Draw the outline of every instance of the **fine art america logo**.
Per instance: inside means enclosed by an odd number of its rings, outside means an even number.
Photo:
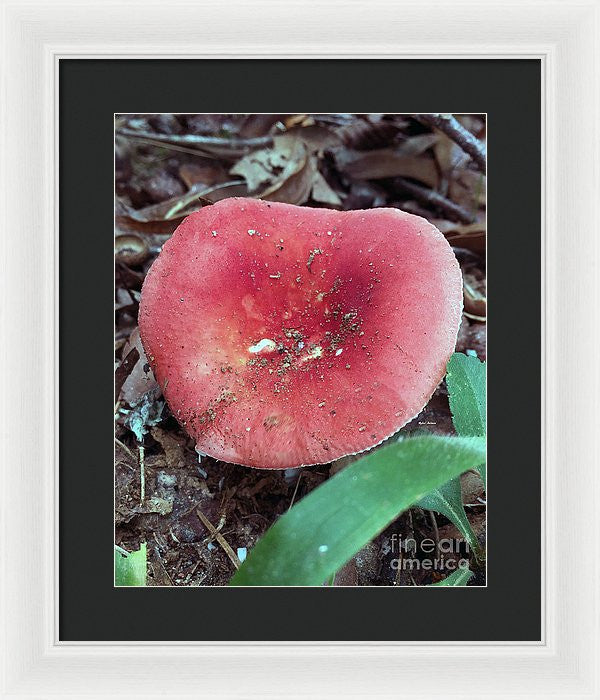
[[[390,554],[397,555],[391,560],[390,565],[394,570],[445,570],[466,569],[469,565],[468,556],[470,549],[468,544],[464,539],[442,538],[437,543],[432,539],[426,538],[418,542],[413,538],[405,538],[395,533],[382,546],[382,555]]]

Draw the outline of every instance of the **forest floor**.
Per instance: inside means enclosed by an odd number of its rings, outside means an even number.
[[[187,586],[226,586],[241,558],[280,515],[326,479],[358,457],[344,458],[330,464],[278,471],[252,469],[198,456],[192,441],[170,413],[144,355],[137,326],[138,305],[144,276],[164,243],[187,214],[229,196],[272,197],[293,204],[349,210],[392,206],[427,218],[443,232],[452,245],[463,271],[465,306],[456,349],[486,359],[486,259],[485,176],[475,154],[465,152],[465,143],[418,116],[329,114],[325,115],[129,115],[116,116],[115,363],[116,391],[115,418],[115,543],[130,552],[147,541],[148,585]],[[459,543],[461,535],[443,515],[415,508],[405,512],[336,574],[335,585],[425,585],[443,579],[450,571],[400,566],[396,542],[410,538],[416,541],[450,539]],[[401,429],[400,434],[426,431],[447,435],[454,434],[445,383],[441,384],[419,416]],[[486,505],[483,485],[477,474],[469,472],[462,477],[463,500],[468,519],[481,544],[485,545]],[[460,115],[457,121],[481,142],[485,141],[485,118],[481,115]],[[468,585],[485,586],[485,565],[469,551],[462,551],[475,574]]]

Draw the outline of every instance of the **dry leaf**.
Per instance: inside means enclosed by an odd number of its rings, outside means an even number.
[[[162,447],[165,454],[166,462],[166,466],[172,468],[185,466],[185,459],[184,448],[180,441],[173,437],[172,434],[158,427],[152,427],[150,431],[152,436]]]
[[[125,223],[133,221],[141,223],[180,221],[184,217],[202,206],[202,200],[212,203],[225,197],[242,196],[246,195],[247,189],[242,181],[237,180],[217,184],[210,187],[206,187],[200,184],[196,184],[185,194],[137,210],[130,207],[121,199],[117,198],[117,206],[116,217],[118,223]],[[154,227],[152,232],[157,232]]]
[[[308,200],[317,171],[317,160],[315,156],[307,156],[301,166],[300,169],[283,179],[279,181],[261,193],[260,198],[271,201],[285,202],[291,204],[302,204]]]
[[[464,308],[466,312],[474,316],[485,319],[486,318],[487,302],[485,294],[480,290],[481,284],[473,275],[466,273],[463,276]]]
[[[439,175],[434,161],[430,158],[407,155],[397,148],[386,148],[362,152],[338,151],[336,155],[336,161],[340,170],[350,177],[360,179],[379,179],[399,176],[413,178],[436,190],[439,183]]]
[[[320,172],[317,171],[314,176],[312,187],[312,199],[314,200],[334,207],[343,204],[337,193],[332,189]]]
[[[450,199],[468,210],[473,211],[485,206],[486,184],[486,179],[485,175],[477,171],[467,169],[463,169],[455,172],[449,182],[448,194]]]
[[[217,183],[226,181],[226,171],[219,163],[213,160],[208,160],[204,161],[191,163],[189,162],[183,163],[179,168],[179,176],[189,189],[197,185],[204,187],[211,186]]]
[[[254,192],[264,185],[273,185],[282,184],[284,180],[299,171],[304,165],[306,158],[306,150],[301,140],[286,134],[284,134],[273,138],[273,147],[252,152],[241,159],[229,170],[230,174],[241,176],[245,179],[249,192]]]
[[[133,349],[137,350],[139,358],[122,385],[120,398],[130,405],[136,404],[144,394],[158,386],[149,365],[142,345],[138,328],[136,327],[130,336],[123,350],[123,357],[127,357]]]
[[[416,156],[420,155],[436,144],[438,141],[438,134],[434,133],[427,133],[411,137],[401,143],[398,149],[399,152],[406,155]]]
[[[476,222],[472,224],[459,224],[446,220],[437,220],[433,219],[432,223],[444,234],[451,245],[458,248],[464,248],[472,251],[478,254],[485,254],[486,244],[486,231],[485,222]]]
[[[325,151],[341,145],[341,139],[335,132],[322,125],[310,125],[308,126],[296,127],[287,131],[287,135],[299,138],[306,146],[309,151],[320,154]]]

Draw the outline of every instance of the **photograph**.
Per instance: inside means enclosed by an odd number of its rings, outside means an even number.
[[[319,587],[487,587],[486,393],[487,330],[486,223],[486,113],[307,113],[303,114],[119,113],[114,115],[114,427],[114,587],[314,586]]]

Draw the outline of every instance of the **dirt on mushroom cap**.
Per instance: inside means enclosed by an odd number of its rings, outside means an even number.
[[[325,462],[373,447],[418,414],[438,385],[455,344],[462,308],[462,279],[454,254],[442,235],[424,219],[392,208],[344,212],[235,198],[205,208],[187,218],[168,241],[146,277],[142,293],[139,322],[143,343],[158,381],[175,416],[196,441],[199,451],[221,460],[265,468],[280,468]]]

